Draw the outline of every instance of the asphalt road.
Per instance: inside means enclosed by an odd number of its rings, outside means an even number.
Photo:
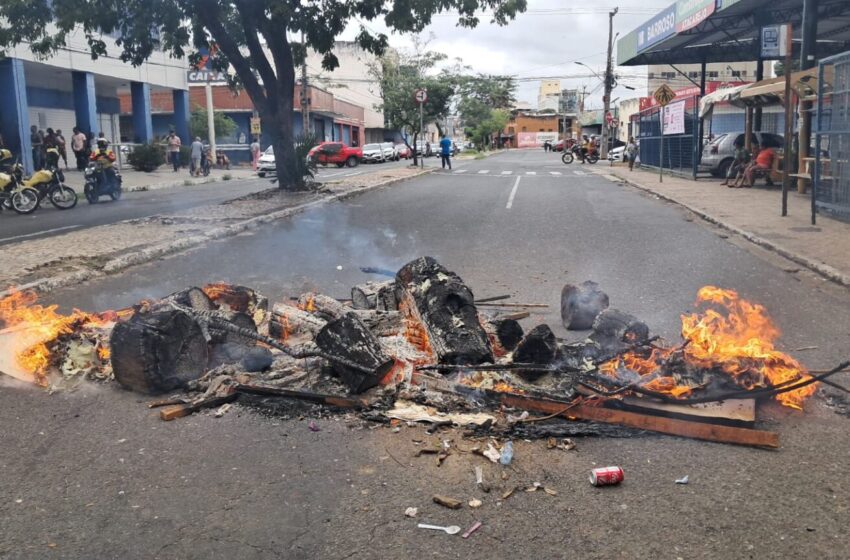
[[[97,205],[89,205],[82,197],[74,209],[66,211],[57,210],[46,200],[34,214],[22,216],[9,211],[0,213],[0,246],[25,240],[54,236],[77,230],[160,214],[177,212],[198,206],[217,203],[272,187],[270,180],[266,179],[227,181],[146,191],[127,192],[119,202],[113,202],[104,196]],[[377,165],[363,165],[356,168],[319,168],[316,179],[321,182],[344,179],[377,170]],[[406,161],[377,164],[382,168],[409,165]],[[78,193],[82,193],[82,188],[76,188]]]
[[[0,482],[0,557],[7,558],[629,558],[847,558],[849,422],[815,399],[803,414],[767,405],[759,414],[767,427],[781,432],[782,450],[766,451],[659,436],[618,439],[578,438],[578,452],[548,451],[544,442],[516,442],[514,463],[507,470],[469,454],[454,454],[439,468],[429,456],[415,458],[412,438],[432,439],[417,428],[371,429],[343,419],[318,421],[321,431],[311,432],[304,421],[273,418],[240,407],[219,420],[205,414],[163,424],[143,405],[146,399],[105,385],[72,394],[50,395],[9,383],[0,394],[0,468],[5,475]],[[674,207],[602,178],[581,165],[562,166],[552,153],[515,151],[458,165],[454,173],[441,172],[313,210],[248,235],[230,238],[119,275],[50,294],[48,300],[66,308],[103,309],[163,295],[191,284],[222,280],[253,286],[277,299],[314,288],[338,297],[366,277],[357,268],[364,265],[394,268],[417,256],[429,253],[460,274],[479,296],[513,293],[515,300],[549,303],[551,308],[524,321],[526,328],[546,320],[559,335],[579,338],[558,325],[557,302],[563,283],[596,279],[609,294],[613,306],[640,316],[659,334],[676,338],[680,314],[691,310],[697,289],[707,283],[732,288],[767,307],[783,331],[784,348],[819,347],[795,354],[813,369],[845,360],[850,334],[850,296],[845,292],[705,226]],[[593,488],[586,481],[591,467],[622,465],[627,480],[619,487]],[[467,527],[479,519],[485,526],[469,540],[416,529],[416,521]],[[434,493],[484,501],[480,509],[449,510],[430,502]],[[537,481],[558,491],[558,496],[521,492],[498,504],[502,490]],[[474,465],[481,465],[495,489],[484,495],[474,486]],[[465,448],[473,445],[458,432],[444,433]],[[418,520],[404,518],[406,507],[419,507]],[[673,484],[687,474],[691,484]]]

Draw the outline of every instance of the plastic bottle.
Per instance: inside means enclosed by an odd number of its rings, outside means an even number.
[[[509,439],[504,445],[501,450],[500,463],[505,466],[510,465],[513,457],[513,448],[512,443]]]

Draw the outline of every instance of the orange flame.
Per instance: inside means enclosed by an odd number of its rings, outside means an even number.
[[[100,315],[90,314],[76,309],[69,315],[62,315],[56,312],[58,305],[44,306],[36,303],[37,295],[32,291],[17,291],[13,290],[10,295],[0,300],[0,355],[0,360],[11,354],[14,358],[14,363],[3,363],[4,372],[20,379],[44,386],[48,385],[47,374],[53,358],[50,347],[60,336],[69,334],[81,327],[102,325],[110,321],[111,312]],[[108,349],[102,347],[99,352],[105,351],[108,355]]]
[[[718,368],[728,374],[735,383],[748,390],[808,379],[805,368],[793,358],[777,350],[774,345],[780,334],[779,330],[772,322],[763,306],[743,300],[737,292],[706,285],[698,291],[696,305],[707,304],[718,308],[708,308],[700,312],[682,316],[682,335],[685,341],[683,357],[687,364],[706,369]],[[674,350],[655,348],[647,358],[633,351],[602,365],[599,371],[616,379],[619,368],[624,367],[645,377],[658,373],[661,365]],[[691,395],[691,387],[679,385],[673,377],[660,376],[647,381],[645,388],[677,397]],[[816,391],[816,383],[805,387],[777,395],[776,399],[785,406],[801,410],[804,400]]]

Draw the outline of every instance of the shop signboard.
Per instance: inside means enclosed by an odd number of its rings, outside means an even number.
[[[683,32],[694,27],[706,19],[715,12],[716,6],[716,0],[678,0],[676,7],[676,32]]]
[[[663,128],[663,135],[685,134],[685,100],[665,105],[662,110]]]
[[[676,23],[677,5],[674,3],[646,22],[638,28],[637,43],[637,51],[640,52],[673,35],[676,31]]]

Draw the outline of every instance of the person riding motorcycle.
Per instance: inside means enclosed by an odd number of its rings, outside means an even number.
[[[11,173],[15,164],[14,157],[11,151],[4,148],[0,150],[0,172],[7,173]]]
[[[583,135],[582,140],[579,151],[581,159],[581,163],[585,163],[586,157],[590,152],[592,145],[590,140],[587,135]]]
[[[96,162],[98,171],[98,191],[103,191],[102,187],[111,188],[117,179],[113,165],[116,160],[116,156],[112,150],[108,148],[109,142],[104,138],[99,138],[97,142],[97,149],[93,151],[90,157],[90,161]]]

